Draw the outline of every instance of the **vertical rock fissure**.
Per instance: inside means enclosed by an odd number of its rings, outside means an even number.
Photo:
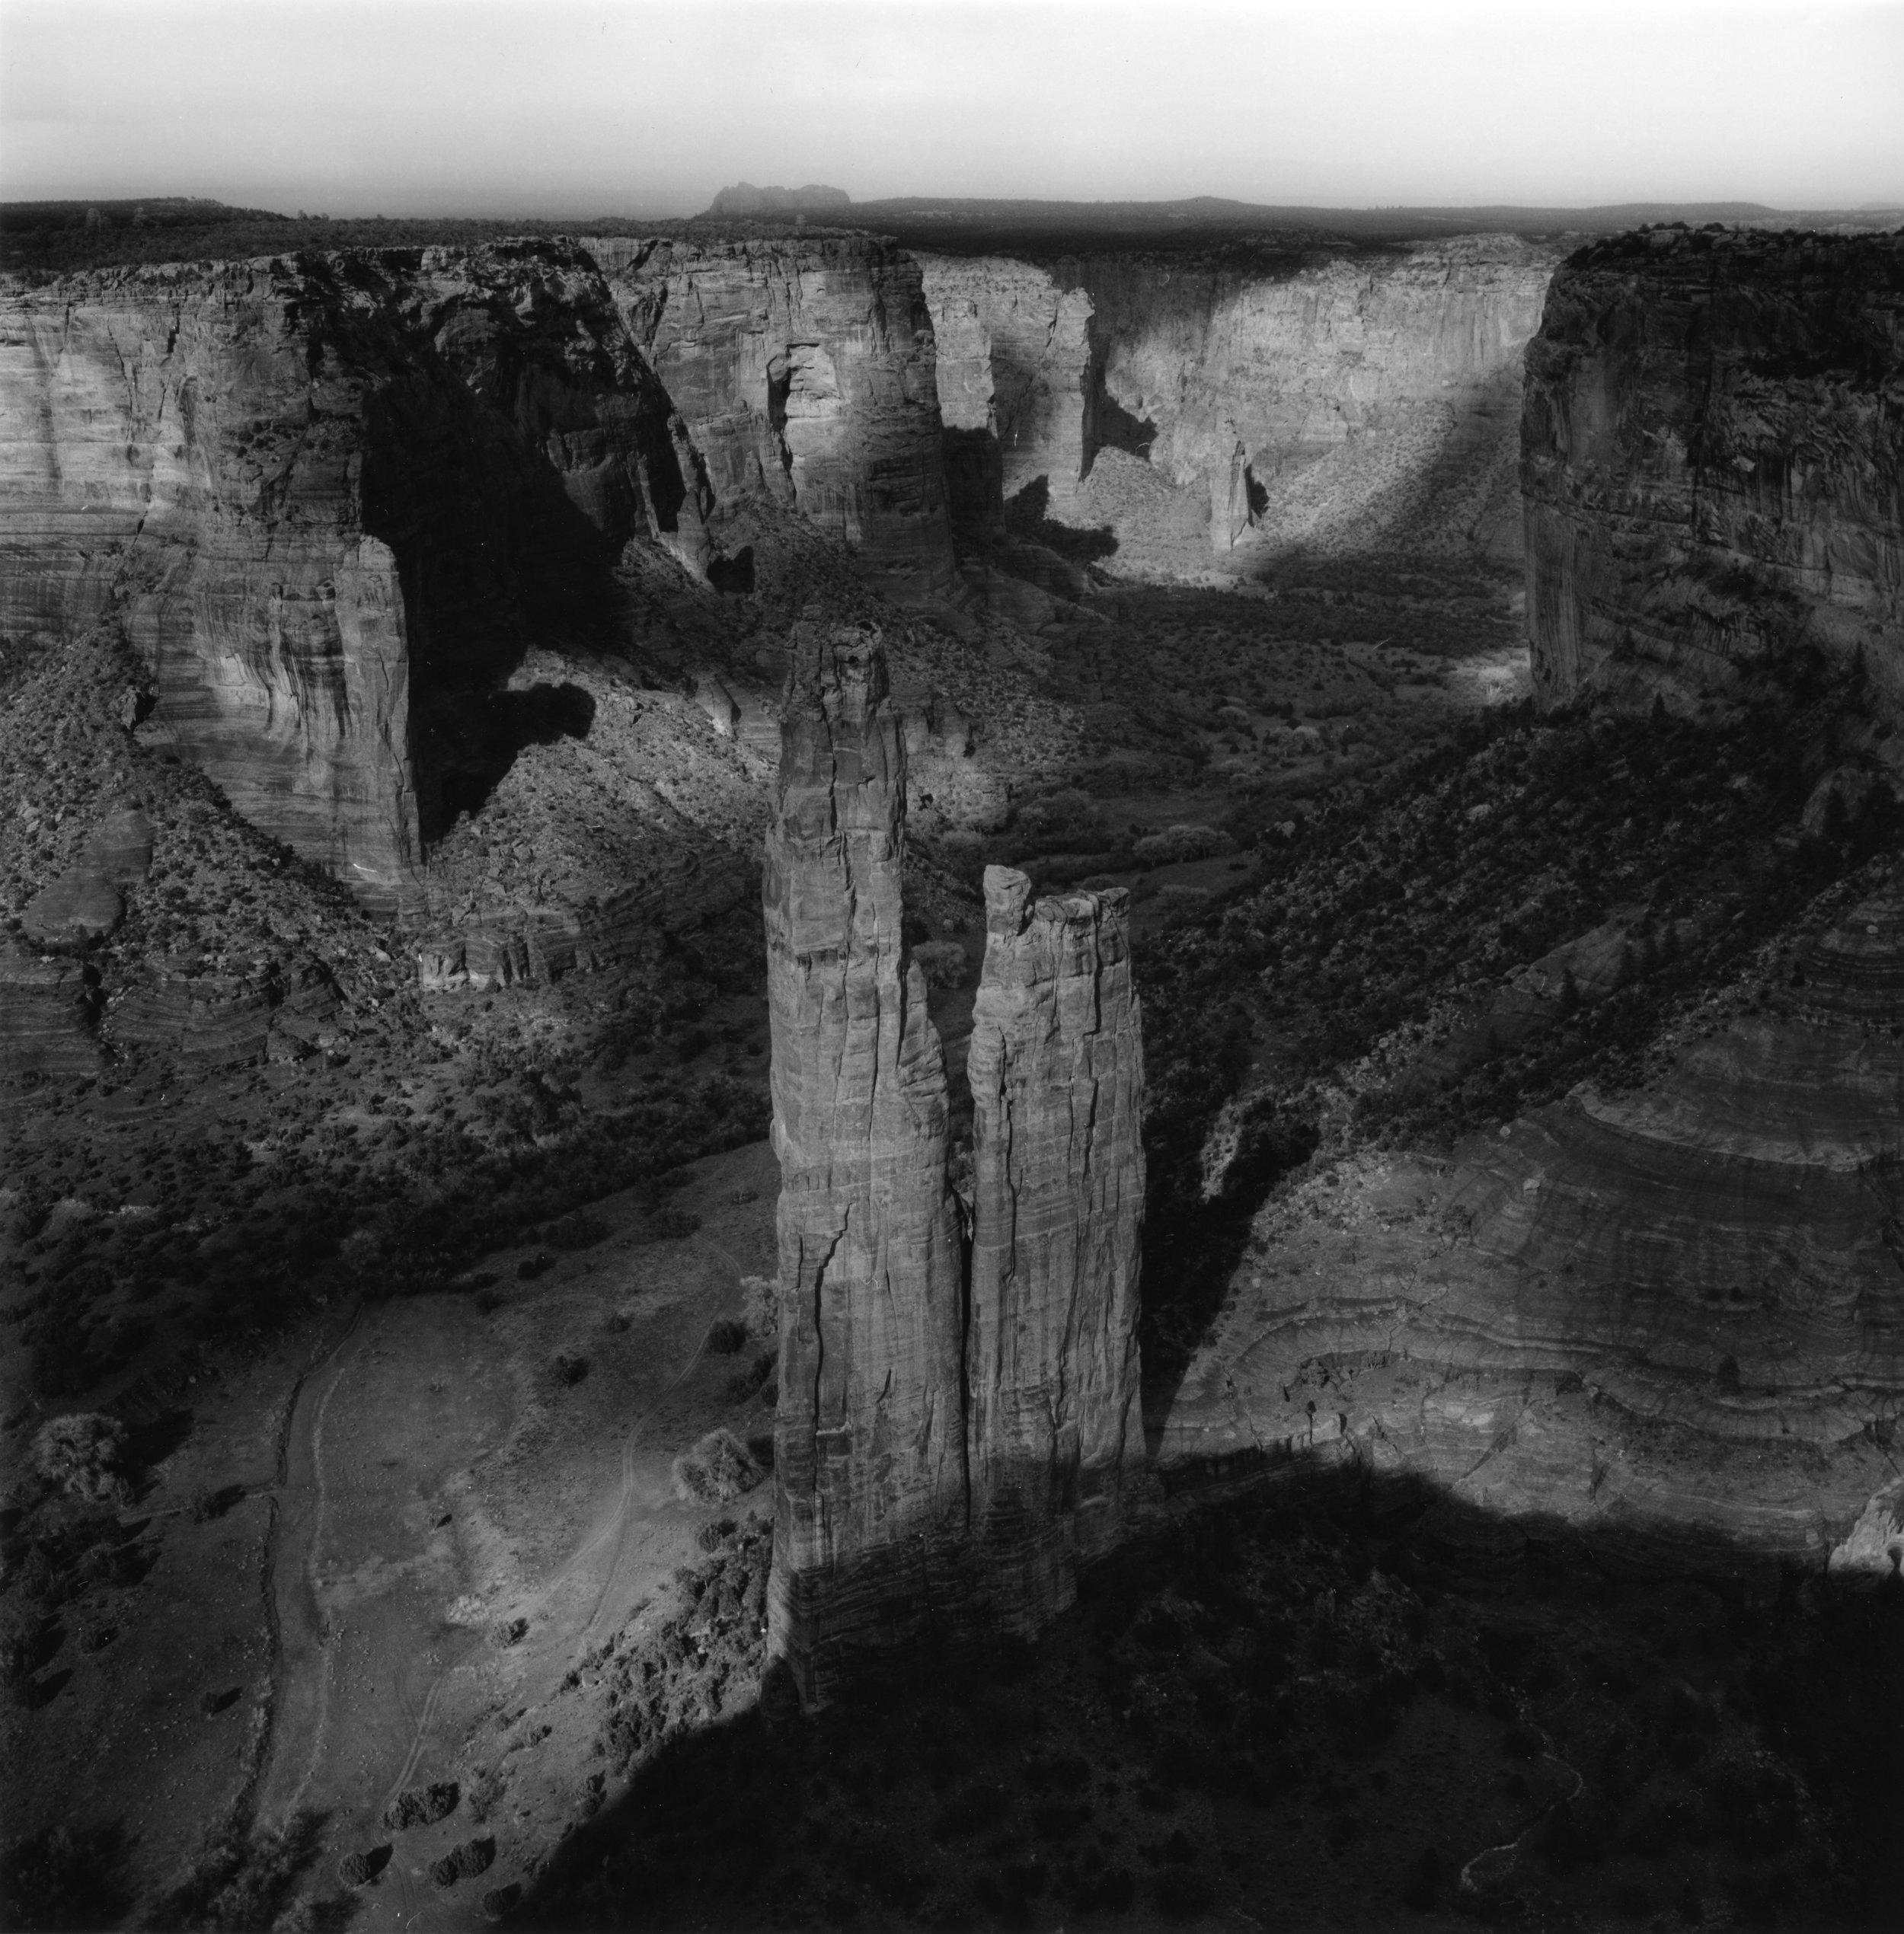
[[[1035,902],[1024,876],[995,867],[986,877],[987,942],[967,1070],[974,1122],[970,1226],[950,1181],[950,1083],[922,978],[901,933],[906,754],[875,629],[796,626],[777,800],[765,871],[783,1314],[768,1651],[807,1704],[820,1703],[868,1657],[931,1637],[1035,1630],[1075,1597],[1078,1569],[1119,1537],[1138,1478],[1136,1290],[1143,1184],[1141,1018],[1129,969],[1124,895],[1117,892]],[[835,1232],[816,1267],[816,1233]]]

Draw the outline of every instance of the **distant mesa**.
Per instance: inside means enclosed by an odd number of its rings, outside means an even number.
[[[792,190],[775,185],[762,188],[743,181],[718,191],[706,214],[726,217],[830,213],[850,207],[851,199],[844,190],[820,184],[807,184]]]

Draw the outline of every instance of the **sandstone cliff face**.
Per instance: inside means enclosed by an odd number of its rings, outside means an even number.
[[[0,306],[0,622],[8,631],[65,635],[110,614],[149,666],[158,705],[146,730],[202,765],[248,818],[379,900],[397,897],[420,860],[420,820],[493,758],[486,698],[533,624],[585,621],[620,547],[638,534],[704,554],[685,434],[637,353],[593,262],[573,249],[538,245],[321,256],[98,273],[7,297]]]
[[[1143,1080],[1140,1007],[1131,977],[1124,893],[1080,893],[1034,902],[1025,875],[995,866],[986,872],[987,944],[967,1063],[974,1106],[973,1238],[966,1371],[972,1517],[982,1576],[1004,1620],[1028,1631],[1074,1599],[1078,1563],[1108,1549],[1123,1528],[1125,1489],[1142,1465],[1136,1324],[1145,1171],[1141,1138]]]
[[[1085,433],[1091,393],[1091,302],[1082,290],[1062,283],[1045,269],[1008,257],[960,257],[924,254],[919,257],[937,343],[937,389],[947,439],[948,482],[966,515],[979,516],[1040,476],[1048,479],[1053,507],[1061,514],[1071,508],[1085,463]]]
[[[787,504],[859,552],[874,570],[919,587],[944,589],[951,571],[932,330],[916,263],[901,249],[874,239],[855,238],[694,244],[660,241],[593,244],[640,346],[686,421],[717,505],[727,507],[751,493]]]
[[[1032,902],[1024,876],[995,867],[987,876],[989,941],[970,1055],[976,1127],[969,1277],[962,1215],[948,1179],[947,1074],[921,971],[901,943],[906,752],[876,630],[803,624],[794,630],[775,817],[765,873],[775,1147],[783,1171],[778,1211],[781,1358],[776,1431],[777,1512],[768,1645],[807,1702],[822,1700],[860,1655],[932,1632],[1033,1629],[1075,1597],[1078,1565],[1107,1549],[1123,1527],[1143,1455],[1137,1407],[1137,1273],[1143,1194],[1142,1044],[1121,893]]]
[[[1557,273],[1528,359],[1522,450],[1529,621],[1537,691],[1549,702],[1590,693],[1650,705],[1657,694],[1680,709],[1791,684],[1811,659],[1847,678],[1860,653],[1874,697],[1895,716],[1904,704],[1904,240],[1895,236],[1842,237],[1654,230],[1583,249]]]
[[[1304,506],[1279,505],[1278,485],[1353,444],[1396,443],[1398,463],[1344,479],[1372,518],[1401,522],[1425,490],[1457,490],[1452,514],[1471,540],[1492,550],[1513,544],[1508,453],[1519,410],[1519,365],[1557,251],[1504,235],[1289,261],[1285,269],[1179,265],[1165,260],[1107,256],[1058,265],[1058,279],[1088,295],[1100,401],[1084,459],[1107,443],[1147,447],[1151,462],[1178,482],[1208,490],[1212,547],[1227,551],[1254,522],[1288,522]],[[1314,535],[1296,515],[1295,537]]]
[[[1583,1090],[1460,1150],[1453,1164],[1371,1155],[1260,1219],[1258,1254],[1240,1275],[1166,1425],[1166,1458],[1360,1461],[1420,1472],[1490,1508],[1668,1533],[1707,1531],[1762,1550],[1821,1560],[1895,1481],[1895,1433],[1904,1399],[1904,1274],[1897,1233],[1904,1205],[1904,904],[1893,887],[1846,910],[1839,924],[1793,953],[1788,1012],[1743,1016],[1685,1051],[1668,1073],[1625,1095]]]
[[[781,1354],[776,1434],[777,1520],[770,1604],[769,1651],[788,1661],[804,1697],[819,1697],[857,1648],[895,1642],[924,1628],[952,1591],[966,1512],[965,1425],[960,1400],[961,1231],[947,1175],[947,1103],[943,1053],[927,1014],[926,984],[901,943],[905,752],[877,633],[802,624],[795,631],[775,821],[768,836],[765,879],[775,1141],[783,1178],[778,1208]]]

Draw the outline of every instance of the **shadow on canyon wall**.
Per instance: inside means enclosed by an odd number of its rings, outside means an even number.
[[[568,1837],[512,1918],[538,1927],[834,1926],[1021,1927],[1078,1916],[1144,1926],[1237,1908],[1267,1927],[1372,1926],[1455,1907],[1545,1926],[1674,1907],[1690,1922],[1723,1901],[1745,1925],[1859,1924],[1881,1914],[1889,1897],[1890,1830],[1904,1797],[1896,1744],[1904,1718],[1904,1586],[1781,1569],[1724,1541],[1501,1518],[1409,1480],[1299,1457],[1276,1469],[1202,1473],[1171,1502],[1165,1521],[1087,1575],[1078,1603],[1038,1642],[917,1654],[816,1716],[752,1701],[762,1645],[740,1556],[717,1556],[681,1581],[682,1610],[616,1657],[588,1661],[611,1683],[600,1741],[607,1776],[637,1765],[631,1786]]]

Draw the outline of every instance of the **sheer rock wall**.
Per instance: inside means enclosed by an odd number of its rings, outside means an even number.
[[[974,1106],[973,1240],[966,1369],[973,1521],[984,1576],[1010,1619],[1030,1629],[1072,1601],[1078,1565],[1109,1549],[1123,1529],[1125,1488],[1142,1466],[1136,1328],[1145,1167],[1142,1139],[1143,1076],[1140,1010],[1129,959],[1125,893],[1120,889],[1033,901],[1025,875],[995,866],[986,871],[987,947],[975,1009],[968,1067]]]
[[[1394,502],[1370,508],[1404,522],[1410,493],[1456,480],[1436,471],[1469,471],[1466,519],[1483,548],[1513,547],[1511,478],[1505,461],[1518,418],[1520,364],[1557,251],[1513,236],[1480,236],[1378,251],[1292,256],[1285,268],[1174,266],[1165,261],[1118,257],[1088,259],[1067,269],[1091,297],[1102,391],[1123,418],[1148,427],[1150,461],[1182,485],[1198,482],[1209,492],[1212,548],[1229,549],[1250,526],[1278,477],[1301,471],[1354,441],[1391,437],[1414,414],[1431,418],[1401,476],[1382,480]],[[1108,420],[1099,426],[1098,443],[1118,440]]]
[[[685,432],[637,352],[591,260],[577,249],[543,243],[477,249],[368,251],[96,272],[0,298],[0,624],[9,633],[67,636],[108,617],[120,623],[148,666],[158,706],[145,730],[203,767],[248,819],[380,902],[399,897],[419,864],[423,822],[487,753],[485,704],[537,626],[588,621],[623,544],[645,535],[698,560],[705,552]]]
[[[871,569],[910,586],[941,590],[952,581],[933,333],[916,261],[896,245],[871,238],[688,244],[666,241],[593,243],[637,342],[685,419],[717,506],[757,492],[791,506],[861,554]]]
[[[1085,464],[1086,430],[1091,407],[1091,302],[1081,289],[1065,286],[1043,268],[1008,257],[922,255],[919,257],[937,343],[937,391],[947,439],[948,483],[957,494],[963,483],[972,515],[980,515],[1040,477],[1047,479],[1053,509],[1062,515],[1072,508]]]
[[[1540,330],[1529,348],[1522,447],[1529,618],[1537,692],[1549,703],[1588,694],[1686,709],[1791,683],[1813,661],[1849,678],[1860,654],[1874,697],[1894,716],[1904,708],[1904,238],[1656,230],[1593,244],[1555,275]]]

